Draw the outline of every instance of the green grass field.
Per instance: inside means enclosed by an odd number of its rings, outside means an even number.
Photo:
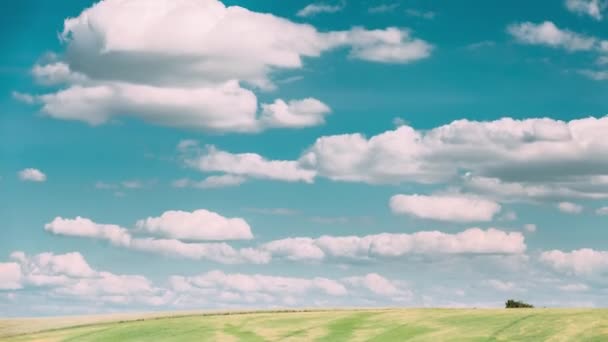
[[[10,319],[0,320],[0,340],[5,341],[229,341],[460,341],[608,341],[608,310],[572,309],[371,309],[367,310],[339,310],[295,312],[261,312],[218,314],[160,314],[101,316],[74,318],[25,319]]]

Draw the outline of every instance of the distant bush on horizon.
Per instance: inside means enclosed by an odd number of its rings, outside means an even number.
[[[508,299],[505,304],[505,308],[534,308],[534,306],[530,304],[526,303],[522,301],[517,301],[512,299]]]

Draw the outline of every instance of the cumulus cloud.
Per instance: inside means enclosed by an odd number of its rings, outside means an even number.
[[[507,31],[520,43],[534,45],[544,45],[556,48],[562,48],[569,51],[592,50],[597,47],[598,42],[595,38],[582,35],[571,31],[558,28],[555,24],[549,21],[546,21],[539,24],[528,22],[508,25]]]
[[[73,219],[57,217],[50,222],[44,225],[44,229],[49,232],[60,235],[86,237],[90,238],[107,240],[111,242],[112,244],[120,246],[128,246],[130,243],[132,238],[128,230],[117,225],[96,223],[89,219],[78,216]]]
[[[595,157],[608,148],[601,131],[608,126],[608,117],[573,120],[566,122],[546,118],[536,119],[516,120],[509,118],[486,122],[460,120],[426,131],[417,131],[413,128],[405,125],[369,138],[357,133],[321,137],[303,154],[299,161],[302,166],[317,170],[319,175],[335,180],[380,183],[411,181],[419,183],[435,183],[452,179],[457,176],[457,170],[471,171],[475,176],[495,178],[505,181],[532,181],[608,174],[608,161]]]
[[[276,160],[269,160],[255,153],[245,153],[235,154],[217,149],[215,146],[210,145],[201,150],[191,147],[181,156],[185,165],[203,172],[223,172],[227,178],[228,176],[245,178],[270,179],[291,182],[301,182],[312,183],[316,172],[309,170],[300,167],[297,161]]]
[[[557,208],[562,212],[570,214],[578,214],[582,212],[583,211],[583,207],[577,204],[570,202],[561,202],[557,204]]]
[[[227,274],[221,271],[217,270],[196,276],[188,277],[173,276],[171,281],[176,289],[187,287],[189,288],[208,289],[215,289],[224,292],[235,292],[242,295],[263,294],[274,296],[303,295],[310,292],[319,291],[325,294],[333,296],[342,296],[348,294],[344,285],[337,281],[324,278],[313,278],[311,279],[303,278],[272,276],[257,274],[250,275],[241,273]]]
[[[69,219],[58,217],[51,222],[45,225],[45,229],[53,234],[106,240],[115,246],[174,257],[213,261],[226,264],[247,263],[266,263],[270,262],[270,256],[267,252],[248,248],[236,249],[225,243],[188,243],[175,238],[163,239],[148,237],[134,237],[130,230],[116,225],[96,223],[89,219],[80,217]],[[171,211],[160,216],[141,220],[136,224],[141,232],[198,240],[215,240],[222,239],[251,238],[251,230],[245,221],[241,219],[229,219],[212,212],[206,211],[185,212]]]
[[[48,252],[32,256],[28,256],[22,252],[12,252],[11,259],[19,263],[23,276],[23,283],[36,286],[59,285],[67,283],[70,279],[77,278],[91,277],[97,274],[89,265],[81,254],[76,252],[56,255]]]
[[[33,168],[27,168],[18,172],[18,174],[19,178],[23,181],[38,182],[42,182],[46,181],[47,178],[45,174],[41,171],[37,169]]]
[[[316,171],[317,176],[339,181],[375,183],[397,183],[408,182],[432,184],[461,181],[465,191],[496,196],[502,200],[542,200],[576,198],[608,199],[608,159],[597,156],[608,155],[608,146],[601,132],[608,127],[608,117],[579,119],[567,122],[545,118],[518,120],[507,118],[485,122],[461,120],[425,131],[418,131],[409,126],[405,125],[369,138],[357,133],[321,137],[299,157],[300,167]]]
[[[528,201],[532,202],[571,199],[603,199],[608,198],[608,189],[606,180],[604,175],[600,176],[561,176],[555,179],[547,179],[544,183],[542,179],[534,179],[527,181],[514,182],[508,181],[504,181],[496,177],[492,177],[474,176],[470,173],[461,178],[461,185],[464,190],[481,194],[505,201]]]
[[[291,127],[296,128],[303,127],[316,126],[324,123],[325,115],[331,112],[330,108],[325,104],[320,101],[313,98],[308,98],[301,100],[292,100],[287,103],[280,99],[271,104],[266,104],[262,105],[262,111],[260,120],[268,127]]]
[[[384,63],[408,63],[430,56],[431,44],[413,37],[409,30],[390,27],[385,29],[369,30],[357,27],[344,31],[320,32],[311,25],[295,23],[271,14],[254,12],[238,6],[227,6],[216,0],[197,1],[141,0],[104,0],[95,4],[75,17],[66,19],[60,36],[66,51],[48,63],[35,65],[31,72],[39,83],[63,86],[59,91],[40,95],[16,93],[15,97],[29,103],[40,103],[43,113],[53,118],[82,121],[92,125],[99,125],[124,116],[132,116],[154,124],[219,132],[257,132],[269,128],[298,128],[322,124],[330,107],[316,99],[288,100],[277,99],[270,103],[259,104],[254,89],[268,90],[277,87],[270,77],[278,71],[302,68],[304,58],[314,58],[331,49],[347,48],[351,58]]]
[[[425,219],[430,219],[442,221],[464,222],[485,221],[491,221],[496,214],[501,210],[501,206],[497,203],[493,201],[469,195],[444,195],[430,196],[414,194],[415,195],[398,195],[392,196],[389,203],[392,211],[397,214],[403,214]]]
[[[313,3],[306,6],[297,12],[297,16],[302,17],[309,17],[314,16],[318,14],[325,13],[335,13],[340,11],[344,8],[344,4],[331,5],[322,3]]]
[[[319,261],[328,258],[362,259],[399,257],[409,255],[476,254],[522,254],[526,248],[523,235],[519,232],[506,232],[492,228],[485,230],[477,228],[472,228],[455,234],[450,234],[437,231],[423,231],[410,234],[403,234],[385,233],[362,236],[323,236],[316,238],[297,237],[275,240],[262,245],[259,249],[267,251],[274,256],[291,260]]]
[[[584,248],[569,252],[565,252],[558,250],[545,251],[540,256],[541,261],[557,271],[577,275],[585,275],[585,276],[608,272],[608,251],[598,251],[588,248]]]
[[[203,209],[199,209],[192,212],[178,211],[167,211],[158,217],[150,217],[137,221],[136,227],[148,233],[176,239],[197,240],[229,240],[252,239],[253,237],[250,227],[244,219],[240,218],[227,218],[214,212]]]
[[[370,273],[366,275],[354,277],[348,277],[343,280],[352,286],[365,288],[373,293],[377,295],[391,297],[399,301],[407,300],[412,297],[412,292],[408,289],[376,273]]]
[[[133,240],[128,247],[135,250],[176,257],[198,260],[208,260],[225,264],[238,264],[242,263],[265,264],[270,261],[270,255],[266,252],[250,248],[246,248],[236,249],[226,243],[188,243],[175,239],[138,238]]]
[[[608,159],[602,157],[608,154],[608,145],[603,133],[608,127],[608,117],[590,117],[567,122],[546,118],[535,118],[520,120],[505,118],[493,121],[478,121],[460,120],[428,130],[417,130],[405,124],[369,138],[359,133],[321,136],[295,160],[269,160],[256,153],[232,153],[210,146],[202,149],[196,144],[180,149],[180,157],[187,166],[209,173],[218,172],[248,178],[270,179],[290,182],[301,181],[311,183],[319,176],[335,181],[380,184],[416,183],[423,184],[454,184],[464,193],[471,193],[498,201],[566,201],[574,199],[608,199]]]
[[[95,303],[93,311],[105,308],[135,308],[160,307],[177,309],[198,308],[202,305],[214,307],[250,306],[261,307],[306,305],[310,307],[313,298],[328,303],[342,304],[346,299],[350,304],[364,300],[380,299],[398,301],[411,297],[411,292],[403,282],[389,279],[375,273],[354,276],[347,278],[334,279],[323,277],[299,277],[270,275],[255,273],[228,273],[218,269],[195,275],[171,275],[164,281],[156,283],[142,275],[136,274],[117,274],[92,268],[81,254],[77,252],[58,254],[47,252],[35,255],[28,255],[22,252],[12,252],[9,262],[0,263],[0,290],[12,290],[11,297],[18,297],[22,300],[29,296],[45,299],[46,303],[77,303],[69,308],[80,310],[89,303]]]
[[[48,252],[30,256],[22,252],[13,252],[10,257],[14,262],[8,263],[21,274],[17,289],[22,287],[30,290],[44,288],[53,298],[62,297],[86,301],[101,302],[109,302],[117,304],[142,303],[148,305],[161,305],[165,303],[162,298],[168,298],[169,293],[163,289],[155,287],[149,280],[140,275],[117,275],[109,272],[93,270],[82,255],[77,252],[62,254],[56,254]],[[0,273],[4,276],[4,272]]]
[[[6,263],[0,263],[0,290],[9,290],[18,289],[22,287],[21,281],[22,277],[21,268],[20,270],[19,264],[12,262]]]
[[[566,0],[565,3],[567,9],[572,12],[581,15],[586,15],[591,17],[596,20],[602,20],[602,12],[607,6],[607,2],[602,0]]]

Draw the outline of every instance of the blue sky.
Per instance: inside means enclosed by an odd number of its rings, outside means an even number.
[[[606,219],[608,212],[608,120],[605,116],[608,69],[608,40],[604,41],[607,4],[601,0],[513,1],[500,5],[483,1],[438,1],[294,2],[189,0],[180,1],[103,0],[62,2],[24,1],[4,5],[0,29],[0,156],[0,232],[0,314],[12,316],[244,307],[337,306],[499,306],[512,296],[547,306],[605,306],[608,266]]]

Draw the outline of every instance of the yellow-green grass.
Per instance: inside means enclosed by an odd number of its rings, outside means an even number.
[[[419,341],[608,341],[608,310],[599,309],[366,309],[362,310],[339,310],[279,312],[192,313],[123,315],[119,316],[97,316],[78,318],[14,319],[0,320],[0,340],[7,341],[208,341]]]

